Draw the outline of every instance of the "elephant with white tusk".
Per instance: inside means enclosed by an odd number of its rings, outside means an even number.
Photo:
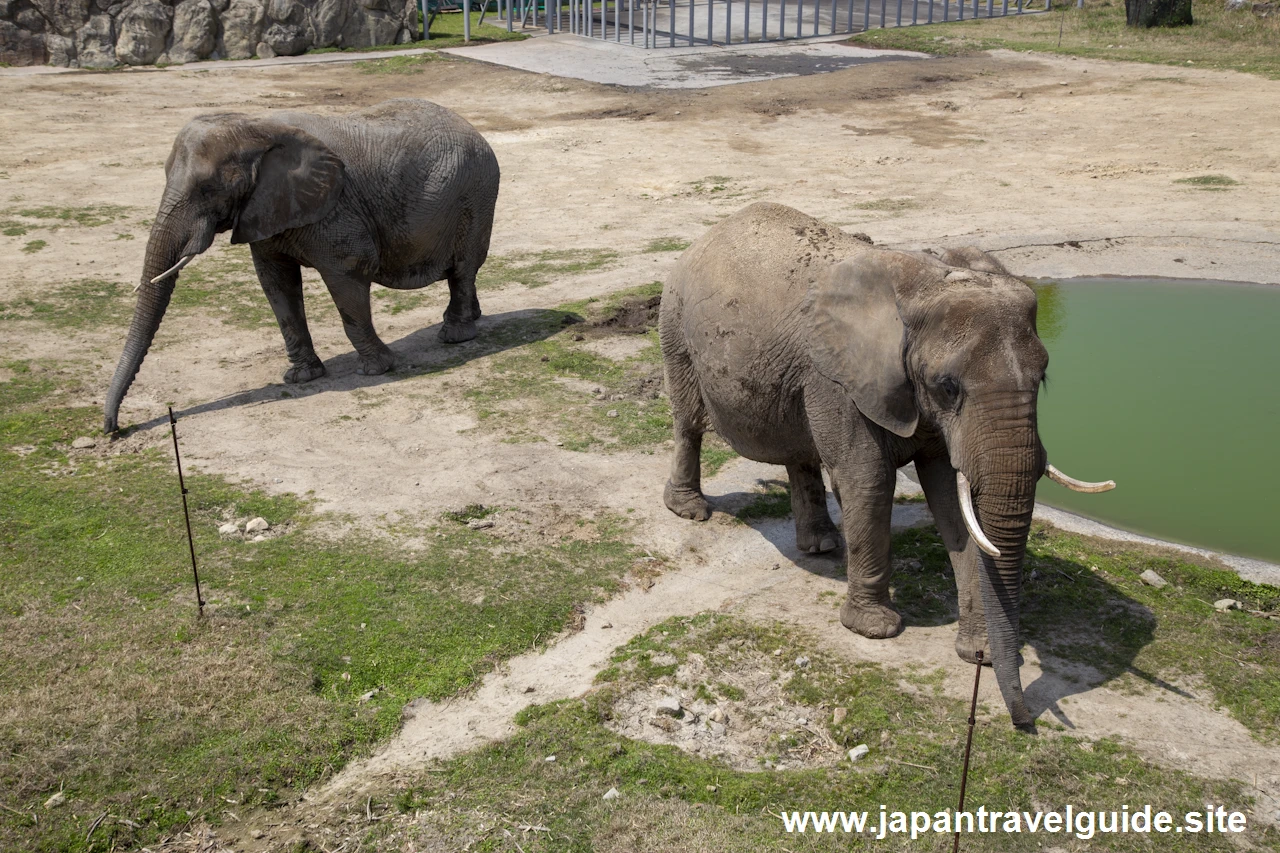
[[[934,255],[883,250],[790,208],[763,203],[750,206],[712,228],[681,256],[663,291],[660,319],[661,346],[674,417],[675,454],[664,497],[670,511],[700,521],[711,515],[699,483],[702,433],[710,426],[743,457],[787,467],[799,549],[814,554],[846,545],[848,582],[841,623],[865,637],[888,638],[902,631],[902,619],[889,602],[891,523],[896,469],[913,461],[955,571],[959,603],[958,655],[991,663],[1015,726],[1032,727],[1018,674],[1019,606],[1022,571],[1037,482],[1044,475],[1079,491],[1105,491],[1115,483],[1085,483],[1068,477],[1049,464],[1037,430],[1037,396],[1049,359],[1036,331],[1036,296],[993,257],[971,248]],[[837,530],[826,510],[825,468],[842,511],[842,530]]]
[[[314,268],[321,274],[359,358],[358,374],[379,375],[393,367],[392,353],[373,329],[370,299],[371,282],[395,289],[417,289],[447,277],[451,296],[438,337],[448,344],[473,339],[481,312],[475,289],[476,274],[487,257],[500,176],[496,156],[481,135],[456,113],[426,101],[400,98],[343,117],[287,112],[253,116],[230,113],[195,118],[179,132],[165,167],[166,185],[148,242],[136,308],[122,355],[106,396],[104,430],[116,431],[120,404],[138,372],[157,331],[183,267],[209,248],[217,232],[231,231],[232,243],[248,243],[258,278],[279,323],[291,365],[282,378],[287,383],[306,382],[325,375],[325,367],[315,352],[304,312],[301,267]]]

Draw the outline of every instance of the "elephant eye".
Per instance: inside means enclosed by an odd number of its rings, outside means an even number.
[[[960,386],[958,382],[954,377],[948,376],[944,376],[938,380],[937,385],[945,402],[949,404],[954,404],[960,396]]]

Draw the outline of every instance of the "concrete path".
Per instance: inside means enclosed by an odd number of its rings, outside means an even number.
[[[926,54],[855,47],[843,43],[847,36],[823,37],[809,40],[745,45],[662,48],[653,50],[567,34],[557,34],[516,42],[501,42],[481,46],[450,48],[442,52],[518,69],[612,85],[667,89],[700,88],[828,72],[867,63],[928,59]]]

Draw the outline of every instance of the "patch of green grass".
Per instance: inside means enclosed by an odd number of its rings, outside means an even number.
[[[643,250],[646,253],[680,252],[687,248],[691,245],[690,241],[681,238],[668,236],[666,237],[659,237],[650,241]]]
[[[117,282],[94,279],[86,279],[50,289],[38,298],[24,297],[0,304],[0,319],[36,321],[57,328],[98,327],[126,322],[132,309],[131,288]]]
[[[792,513],[789,483],[781,481],[771,481],[766,483],[763,493],[757,496],[735,513],[738,520],[749,521],[770,518],[787,518]]]
[[[669,403],[658,394],[662,386],[660,349],[656,329],[646,321],[650,310],[643,307],[662,291],[660,281],[609,295],[605,300],[589,299],[564,304],[538,321],[543,338],[493,359],[491,380],[466,390],[464,396],[475,408],[481,429],[499,430],[511,441],[537,441],[554,439],[570,450],[629,449],[650,450],[670,438],[672,426]],[[641,327],[627,326],[619,331],[631,331],[640,342],[636,352],[616,359],[591,350],[588,345],[612,338],[609,320],[622,315],[638,316]]]
[[[168,312],[202,312],[232,326],[249,329],[275,325],[275,317],[261,289],[247,245],[234,245],[226,244],[215,251],[204,254],[183,269],[176,284]]]
[[[28,230],[28,226],[10,221],[0,222],[0,230],[6,236],[22,236],[26,234]]]
[[[425,549],[408,554],[354,533],[331,542],[303,500],[242,489],[218,478],[188,471],[187,485],[206,608],[205,619],[196,619],[184,525],[171,459],[164,451],[116,452],[103,437],[91,452],[68,449],[75,436],[97,434],[101,411],[56,405],[67,379],[58,371],[18,362],[0,388],[0,609],[0,788],[6,810],[0,812],[0,849],[90,851],[138,848],[193,822],[224,820],[226,808],[242,811],[290,799],[397,731],[402,706],[414,697],[444,698],[467,688],[497,663],[562,630],[582,604],[609,594],[637,556],[620,521],[583,519],[585,534],[536,545],[451,523],[425,526]],[[259,543],[218,536],[217,525],[254,516],[268,518],[271,537]],[[87,826],[103,811],[113,815],[86,841]],[[60,789],[67,804],[46,811],[41,804]]]
[[[470,521],[486,518],[497,512],[496,508],[487,506],[480,504],[471,504],[460,510],[449,511],[444,514],[445,518],[456,523],[465,524]]]
[[[129,208],[123,206],[106,204],[78,207],[64,207],[44,206],[29,208],[11,209],[3,212],[6,215],[35,220],[34,224],[26,224],[26,227],[60,227],[73,225],[83,227],[97,227],[111,223],[123,218],[128,214]],[[8,228],[15,227],[11,224],[6,223]]]
[[[478,289],[495,289],[518,283],[533,288],[544,286],[559,278],[597,271],[612,266],[619,257],[617,251],[606,249],[563,249],[559,250],[546,250],[534,253],[519,253],[502,256],[490,256],[478,274],[477,285]]]
[[[22,251],[28,254],[32,254],[40,251],[49,244],[43,240],[35,240],[29,242],[23,246]]]
[[[884,844],[837,833],[788,834],[781,825],[780,812],[865,809],[878,826],[877,806],[932,813],[955,807],[960,783],[957,754],[963,749],[967,703],[943,694],[940,676],[842,660],[790,628],[717,615],[670,619],[620,648],[614,657],[614,677],[583,698],[530,707],[517,716],[518,730],[502,742],[452,759],[394,794],[414,817],[380,828],[397,839],[446,837],[469,849],[504,850],[519,826],[543,828],[517,835],[524,851],[653,850],[834,850],[875,849]],[[1001,707],[976,728],[966,804],[1000,810],[1062,809],[1063,804],[1119,811],[1121,804],[1154,804],[1179,816],[1210,801],[1247,809],[1248,799],[1240,783],[1206,780],[1156,766],[1114,740],[1087,741],[1048,724],[1038,738],[1022,735],[1009,726]],[[670,746],[628,738],[613,731],[617,701],[637,689],[681,690],[687,702],[701,691],[734,700],[751,699],[738,687],[730,697],[719,684],[681,682],[673,670],[698,655],[710,672],[744,670],[769,675],[785,701],[814,709],[808,726],[774,743],[788,769],[744,770]],[[1054,840],[1025,832],[1019,835],[975,834],[965,836],[965,850],[1033,850]],[[1231,836],[1161,836],[1161,850],[1235,850]],[[1135,835],[1097,834],[1087,843],[1090,850],[1132,850]],[[894,849],[933,850],[950,839],[931,835],[916,843],[901,836],[891,839]],[[873,751],[856,766],[839,757],[842,751],[863,742]],[[1275,830],[1252,827],[1247,841],[1267,847],[1276,843]],[[751,719],[731,715],[728,728],[752,726]],[[832,723],[831,708],[848,712],[840,725]],[[801,654],[812,660],[804,670],[790,664]],[[621,794],[610,802],[602,796],[613,787]],[[827,761],[806,760],[815,753]]]
[[[1178,179],[1173,182],[1177,184],[1189,185],[1202,190],[1218,191],[1239,185],[1241,182],[1224,175],[1210,174]]]
[[[884,198],[860,203],[853,205],[857,209],[892,213],[896,213],[916,208],[920,205],[911,198]]]
[[[421,73],[425,66],[432,63],[450,61],[452,57],[434,52],[429,53],[393,56],[384,59],[360,61],[354,64],[355,68],[362,73],[371,74],[414,74]]]
[[[1230,12],[1220,3],[1197,4],[1194,9],[1195,25],[1181,27],[1127,28],[1124,3],[1117,0],[1087,3],[1083,9],[1067,4],[1051,13],[935,24],[930,26],[875,29],[853,37],[852,42],[863,46],[912,50],[938,55],[963,55],[986,50],[1003,49],[1056,53],[1093,58],[1238,71],[1280,79],[1280,52],[1274,48],[1280,41],[1280,16],[1259,17],[1247,11]]]
[[[722,439],[713,433],[706,433],[704,439],[701,454],[701,472],[703,477],[713,477],[729,462],[738,458],[738,454]]]

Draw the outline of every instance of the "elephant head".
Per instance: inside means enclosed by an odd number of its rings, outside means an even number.
[[[319,221],[335,208],[344,182],[344,164],[326,145],[302,130],[268,119],[259,119],[237,114],[219,114],[192,119],[178,134],[165,167],[166,184],[147,245],[138,298],[125,346],[106,396],[104,428],[109,434],[118,428],[119,405],[140,368],[172,296],[178,272],[196,256],[208,249],[217,233],[232,230],[232,243],[252,242]]]
[[[1036,294],[995,259],[975,249],[949,251],[940,259],[931,255],[873,250],[837,264],[813,285],[812,310],[815,333],[812,353],[817,370],[846,389],[862,415],[901,438],[925,433],[942,437],[954,472],[961,518],[979,551],[979,582],[994,672],[1015,725],[1028,726],[1033,721],[1024,703],[1018,671],[1019,613],[1022,570],[1038,480],[1046,474],[1066,486],[1083,491],[1105,491],[1115,483],[1084,483],[1063,475],[1050,465],[1037,430],[1037,393],[1044,380],[1049,357],[1036,332]]]

